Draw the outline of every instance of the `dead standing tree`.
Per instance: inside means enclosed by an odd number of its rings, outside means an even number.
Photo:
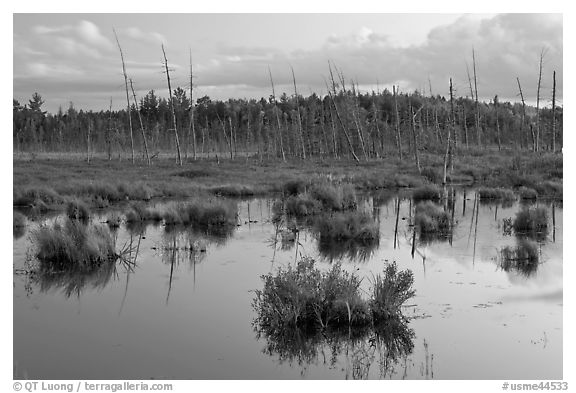
[[[552,103],[552,136],[551,134],[552,142],[552,152],[555,153],[556,149],[556,71],[553,71],[553,82]]]
[[[130,86],[133,96],[135,108],[138,115],[143,142],[145,154],[147,162],[147,165],[150,166],[151,164],[145,132],[143,123],[139,108],[137,99],[133,86],[132,78],[128,81],[130,82]]]
[[[451,127],[448,127],[448,130],[446,146],[446,151],[444,159],[443,185],[447,183],[447,176],[448,162],[451,156],[451,130],[453,127],[455,131],[455,115],[453,95],[453,91],[452,78],[450,78],[450,100],[451,110],[452,122]]]
[[[118,48],[119,48],[121,58],[123,74],[125,83],[125,87],[127,106],[127,111],[129,123],[130,138],[131,144],[131,154],[132,164],[135,161],[134,152],[133,129],[132,124],[130,105],[129,98],[128,85],[128,81],[123,54],[115,29],[113,29]]]
[[[542,74],[543,63],[543,59],[546,51],[542,49],[539,60],[539,73],[537,89],[536,113],[536,134],[535,151],[539,151],[540,145],[539,147],[540,141],[540,94]]]
[[[165,51],[163,44],[161,45],[164,58],[165,74],[166,72],[169,93],[170,105],[172,115],[174,132],[175,134],[175,139],[177,151],[177,163],[182,167],[182,160],[179,140],[177,126],[176,117],[173,98],[172,95],[171,83],[170,79],[168,63],[166,56]]]
[[[400,124],[400,120],[398,106],[397,97],[398,91],[398,87],[397,87],[393,85],[394,108],[395,112],[395,120],[397,143],[400,161],[402,161],[402,146],[401,141]]]
[[[192,53],[190,48],[190,121],[189,125],[187,142],[186,147],[186,159],[187,157],[187,148],[190,136],[190,131],[192,134],[193,156],[193,160],[197,160],[197,154],[196,139],[194,119],[194,113],[193,88],[193,74],[192,57]]]
[[[300,137],[302,149],[302,157],[305,161],[306,157],[306,152],[304,139],[304,135],[302,127],[301,115],[300,112],[299,99],[297,89],[293,67],[291,65],[291,69],[295,94],[295,99],[297,112],[297,116],[298,132]]]
[[[519,77],[517,77],[517,81],[519,89],[519,93],[521,98],[522,106],[521,128],[522,135],[524,135],[523,130],[525,124],[526,114],[526,106],[520,82]],[[532,126],[530,127],[532,139],[532,145],[534,151],[535,149],[535,137]]]
[[[473,67],[474,85],[475,95],[474,99],[475,99],[476,122],[477,142],[479,147],[481,145],[480,122],[480,116],[478,99],[477,78],[476,67],[475,56],[475,52],[473,48],[472,52],[473,60]]]
[[[280,143],[280,147],[283,161],[286,162],[285,152],[284,150],[282,132],[282,128],[276,100],[274,83],[273,80],[271,72],[270,67],[268,67],[269,74],[272,90],[272,94],[274,103],[274,107],[273,109],[275,113],[277,122],[278,131],[278,135]]]

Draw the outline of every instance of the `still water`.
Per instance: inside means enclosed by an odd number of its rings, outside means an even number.
[[[160,226],[120,227],[116,232],[118,247],[132,245],[135,268],[119,263],[112,269],[89,276],[32,277],[21,273],[33,256],[32,232],[42,223],[63,218],[55,217],[32,221],[24,233],[14,233],[13,251],[14,263],[14,378],[49,379],[318,379],[370,378],[417,379],[562,379],[562,325],[563,305],[562,204],[538,203],[548,209],[551,230],[537,240],[541,260],[535,270],[502,269],[500,249],[517,244],[518,239],[506,230],[505,219],[513,218],[522,204],[476,204],[473,190],[455,192],[453,214],[455,228],[451,237],[424,242],[413,234],[413,202],[405,195],[393,193],[366,196],[360,208],[371,213],[381,227],[378,247],[355,248],[348,244],[318,245],[315,234],[303,227],[296,235],[271,221],[274,199],[238,201],[239,225],[227,234],[208,234]],[[412,333],[410,345],[392,349],[375,344],[369,336],[359,339],[291,338],[279,343],[257,335],[252,324],[254,291],[263,287],[261,276],[293,263],[300,256],[313,256],[321,269],[341,260],[343,269],[356,272],[366,283],[387,264],[395,260],[399,269],[413,270],[416,295],[402,307]],[[106,221],[105,214],[94,215],[92,222]]]

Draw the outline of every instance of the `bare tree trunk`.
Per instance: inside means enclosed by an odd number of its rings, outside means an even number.
[[[464,103],[462,107],[463,109],[463,117],[464,135],[465,143],[467,150],[469,146],[468,139],[468,132],[467,123],[466,108],[466,104]]]
[[[130,79],[130,85],[133,96],[136,111],[138,115],[143,142],[148,166],[152,165],[150,159],[149,155],[147,142],[143,123],[139,109],[137,98],[133,87],[132,79]]]
[[[132,163],[135,163],[134,150],[133,131],[130,106],[129,100],[128,85],[128,81],[123,54],[117,35],[115,29],[113,30],[116,40],[120,53],[122,65],[123,74],[125,82],[125,89],[127,105],[127,111],[129,123],[130,138],[131,144],[131,155]]]
[[[522,90],[519,78],[517,76],[517,81],[521,98],[522,104],[521,130],[522,129],[523,130],[525,124],[526,112],[526,107]],[[535,151],[535,135],[534,135],[532,127],[530,127],[532,138],[533,151],[534,149]]]
[[[398,88],[397,87],[393,85],[393,92],[395,111],[396,128],[397,144],[399,154],[399,158],[402,162],[402,147],[401,140],[400,125],[400,121],[397,98],[398,90]]]
[[[554,71],[553,74],[553,85],[552,106],[552,152],[555,153],[556,149],[556,71]]]
[[[299,102],[296,84],[294,72],[293,68],[291,67],[292,74],[293,78],[293,83],[294,87],[296,104],[297,108],[297,118],[299,134],[301,140],[303,159],[306,159],[306,152],[305,147],[304,138],[301,121]]]
[[[481,146],[480,123],[480,117],[478,99],[477,78],[476,70],[475,53],[474,48],[473,50],[473,70],[474,80],[475,100],[476,120],[476,124],[477,140],[478,146]]]
[[[539,69],[539,74],[537,90],[536,114],[536,136],[535,151],[539,151],[540,147],[540,110],[539,106],[540,102],[540,91],[541,85],[542,69],[544,53],[543,49],[540,54]]]
[[[447,183],[447,174],[448,164],[451,148],[451,128],[455,128],[455,113],[454,108],[453,91],[452,78],[450,78],[450,101],[451,107],[452,123],[452,127],[448,127],[447,141],[446,146],[446,151],[444,159],[443,185]]]
[[[196,136],[195,132],[194,113],[195,105],[194,107],[193,92],[193,72],[192,59],[191,48],[190,51],[190,106],[191,104],[190,111],[190,115],[189,134],[191,130],[192,135],[193,155],[193,160],[197,160],[197,155]]]
[[[111,144],[111,135],[112,129],[111,131],[112,115],[112,98],[111,96],[110,101],[109,115],[108,126],[106,136],[106,142],[108,157],[108,161],[111,161],[112,157]]]
[[[498,104],[499,104],[498,100],[498,96],[495,96],[494,102],[495,110],[496,122],[497,136],[498,148],[500,152],[501,150],[501,139],[499,122],[498,109]]]
[[[179,140],[177,126],[174,104],[172,96],[172,92],[170,78],[169,73],[168,62],[166,57],[165,50],[162,43],[162,50],[164,58],[165,72],[166,72],[168,88],[169,92],[170,104],[172,115],[175,138],[177,150],[177,163],[182,167],[182,160]]]
[[[352,145],[350,137],[342,120],[338,111],[336,104],[335,99],[331,92],[329,92],[329,95],[335,111],[338,120],[340,125],[342,128],[346,138],[350,152],[356,162],[360,162],[360,161],[354,151],[353,145]]]
[[[91,121],[89,118],[88,122],[87,137],[87,163],[90,163],[90,146],[91,128]]]
[[[409,102],[409,112],[411,116],[411,124],[413,140],[414,150],[415,161],[417,166],[418,172],[421,173],[420,161],[419,156],[418,146],[417,142],[416,129],[415,119],[417,115],[421,110],[422,106],[415,112],[414,111],[411,102]]]
[[[279,114],[278,112],[279,110],[277,106],[275,92],[274,84],[271,72],[270,67],[268,67],[269,74],[271,83],[274,103],[274,111],[276,115],[278,131],[278,133],[280,144],[280,148],[282,156],[282,161],[286,162],[285,152],[284,150],[282,132],[282,128]]]

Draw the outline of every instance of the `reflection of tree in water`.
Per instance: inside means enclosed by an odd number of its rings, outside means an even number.
[[[499,264],[500,268],[506,272],[515,272],[527,278],[536,274],[540,264],[540,253],[538,244],[531,240],[524,238],[519,238],[515,247],[508,246],[501,249]]]
[[[414,344],[414,331],[409,327],[406,318],[399,316],[390,318],[385,322],[376,326],[330,329],[322,331],[313,330],[309,331],[295,327],[278,330],[271,330],[254,326],[258,339],[265,339],[264,353],[271,356],[277,356],[279,363],[287,363],[291,366],[296,365],[302,367],[301,373],[305,374],[309,365],[324,365],[332,368],[341,364],[346,374],[346,378],[359,379],[367,379],[373,366],[378,366],[378,374],[380,378],[389,378],[394,374],[398,364],[413,352]]]

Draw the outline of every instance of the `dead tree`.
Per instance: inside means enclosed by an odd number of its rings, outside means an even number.
[[[474,80],[475,100],[476,122],[477,142],[479,147],[481,145],[480,122],[480,117],[478,99],[477,79],[476,66],[475,57],[475,53],[474,48],[472,52],[473,58],[473,72]]]
[[[108,156],[108,161],[111,161],[112,157],[111,144],[112,146],[111,136],[112,128],[111,130],[112,118],[112,96],[110,99],[109,115],[107,131],[105,137]]]
[[[173,123],[173,127],[175,135],[175,139],[177,150],[177,163],[182,167],[182,160],[179,140],[177,126],[176,117],[173,98],[172,97],[171,81],[170,80],[168,62],[166,57],[165,50],[163,44],[161,45],[164,58],[165,71],[167,78],[167,83],[169,92],[170,106],[172,115]]]
[[[521,98],[522,104],[522,109],[521,126],[521,130],[523,130],[525,124],[526,114],[526,107],[522,89],[521,90],[521,86],[519,78],[517,76],[517,81],[519,89],[519,93]],[[532,126],[530,128],[532,140],[532,147],[534,151],[536,146],[535,137]]]
[[[448,164],[451,148],[451,129],[455,127],[455,117],[454,108],[453,91],[452,78],[450,78],[450,101],[451,107],[452,123],[452,127],[448,127],[448,130],[446,146],[446,151],[444,159],[443,185],[447,183],[447,172]]]
[[[140,125],[141,133],[143,141],[144,149],[148,166],[152,165],[151,164],[151,163],[148,151],[148,147],[145,132],[143,123],[141,115],[139,109],[137,98],[134,90],[133,85],[132,79],[129,80],[131,89],[133,96],[135,108],[138,115],[138,117]]]
[[[91,121],[89,118],[88,122],[87,137],[87,163],[90,163],[90,151],[91,129]]]
[[[498,148],[500,152],[501,150],[501,139],[499,123],[498,108],[499,103],[498,98],[498,97],[497,94],[494,98],[494,105],[495,109],[496,123],[497,136]]]
[[[299,101],[296,84],[294,72],[293,68],[294,67],[290,66],[293,78],[293,82],[295,94],[296,107],[297,111],[297,119],[299,135],[300,136],[302,149],[303,159],[306,159],[306,154],[304,138],[304,134],[302,128],[301,117],[300,112]]]
[[[556,71],[553,71],[553,83],[552,104],[552,136],[551,134],[552,140],[552,152],[554,153],[556,149]]]
[[[121,58],[123,74],[125,82],[125,89],[127,105],[127,111],[129,123],[130,138],[131,144],[131,154],[132,164],[135,160],[134,153],[133,128],[132,125],[131,112],[129,98],[128,85],[128,81],[123,54],[115,29],[113,30]]]
[[[350,137],[344,124],[341,117],[336,104],[335,98],[332,94],[332,92],[328,89],[328,90],[329,96],[331,101],[339,123],[345,135],[349,149],[350,152],[356,162],[361,162],[355,153]],[[326,84],[327,89],[328,87],[327,82]],[[333,79],[332,82],[334,83]]]
[[[399,154],[399,158],[402,162],[402,146],[401,141],[400,124],[400,120],[398,106],[397,97],[398,91],[398,87],[397,87],[393,85],[394,109],[395,107],[395,117],[396,123],[395,121],[396,129],[397,145]]]
[[[278,131],[278,135],[280,143],[280,148],[282,156],[282,158],[285,163],[286,160],[285,153],[283,143],[282,132],[282,128],[279,113],[278,114],[279,109],[278,109],[276,100],[274,84],[271,72],[270,67],[268,67],[269,75],[272,89],[274,105],[274,109],[273,109],[276,115]]]
[[[197,154],[196,139],[194,119],[194,113],[193,88],[193,72],[192,57],[191,48],[190,51],[190,108],[190,121],[188,131],[188,138],[186,149],[186,159],[187,157],[187,148],[190,136],[190,131],[192,134],[193,156],[193,160],[197,160]]]
[[[539,73],[537,89],[536,113],[536,136],[535,151],[539,151],[540,145],[539,147],[540,141],[540,95],[541,83],[542,73],[543,59],[545,52],[543,48],[540,54],[539,65]]]
[[[415,113],[414,111],[411,103],[409,100],[409,112],[411,116],[411,124],[413,140],[414,150],[415,161],[417,166],[418,172],[421,173],[418,145],[417,141],[416,130],[416,117],[421,110],[422,110],[423,106],[421,106]]]

